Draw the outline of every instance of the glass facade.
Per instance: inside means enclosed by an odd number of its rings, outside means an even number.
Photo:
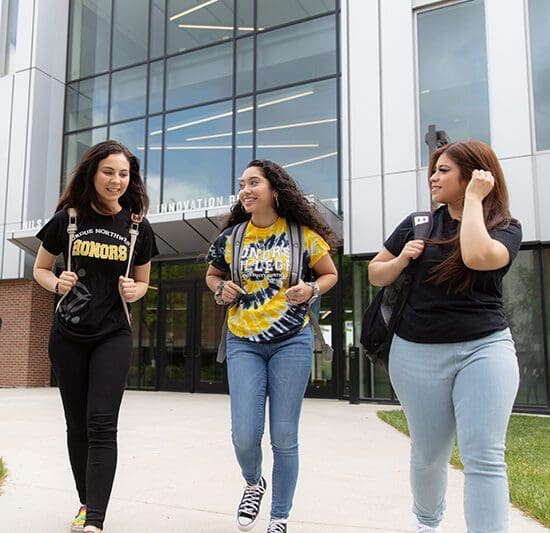
[[[71,1],[63,166],[65,179],[85,150],[94,143],[111,137],[122,142],[140,158],[151,201],[150,215],[165,211],[168,204],[199,207],[212,197],[228,199],[235,191],[237,181],[247,163],[255,157],[271,159],[285,166],[307,194],[314,194],[338,212],[340,201],[338,153],[338,7],[335,0],[286,0],[278,2],[255,0],[79,0]],[[154,263],[150,290],[141,303],[134,305],[134,353],[129,386],[175,390],[227,390],[223,367],[214,363],[223,315],[203,283],[206,265],[174,256],[175,261]],[[315,355],[309,392],[322,395],[336,395],[333,365]],[[321,325],[328,341],[336,334],[333,294],[322,297],[319,310]]]
[[[15,72],[15,54],[17,42],[17,24],[18,18],[19,0],[5,0],[3,7],[3,12],[0,8],[0,75],[9,74]]]
[[[487,59],[485,28],[484,0],[471,0],[417,13],[418,78],[420,126],[419,136],[422,167],[428,164],[428,147],[423,141],[429,125],[434,124],[438,130],[444,130],[451,140],[473,138],[490,143]]]
[[[550,3],[545,0],[529,0],[529,21],[532,79],[536,143],[536,150],[550,150],[550,145],[550,20]]]

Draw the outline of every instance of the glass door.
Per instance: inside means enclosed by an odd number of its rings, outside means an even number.
[[[192,392],[193,384],[193,375],[194,343],[191,319],[193,315],[193,283],[177,283],[163,286],[160,292],[160,321],[158,351],[159,367],[159,389],[164,390],[184,391]]]

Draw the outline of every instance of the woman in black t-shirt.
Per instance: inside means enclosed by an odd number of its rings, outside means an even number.
[[[411,436],[411,482],[418,533],[437,532],[444,513],[448,463],[456,429],[465,477],[464,500],[468,533],[502,533],[506,531],[508,519],[508,489],[504,456],[506,430],[519,383],[518,367],[515,349],[502,303],[502,280],[519,250],[521,242],[521,226],[510,216],[507,191],[502,170],[496,156],[489,146],[479,141],[454,142],[437,150],[431,157],[429,182],[433,202],[444,204],[434,212],[434,227],[429,241],[414,240],[410,219],[404,220],[384,243],[384,247],[369,265],[369,280],[375,286],[388,286],[407,268],[414,279],[392,343],[389,364],[391,382],[406,414]]]
[[[49,354],[59,386],[66,419],[69,457],[80,500],[81,506],[72,524],[72,530],[93,533],[101,532],[115,472],[117,451],[116,435],[119,409],[130,365],[131,349],[131,329],[129,324],[128,303],[138,301],[147,292],[152,257],[158,254],[153,233],[149,223],[140,216],[148,210],[148,198],[139,171],[139,160],[123,145],[114,141],[105,141],[92,147],[84,154],[56,208],[56,214],[36,235],[42,242],[34,266],[34,277],[42,287],[63,297],[57,306],[49,342]],[[70,209],[76,212],[76,231],[68,257],[69,236],[68,232]],[[64,256],[65,268],[58,277],[51,271],[59,254]],[[130,229],[133,223],[138,233],[132,254]],[[125,276],[128,265],[132,265],[129,277]]]

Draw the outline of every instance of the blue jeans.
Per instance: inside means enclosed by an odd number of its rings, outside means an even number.
[[[409,342],[395,335],[391,347],[389,363],[390,378],[408,421],[411,437],[410,477],[414,501],[413,511],[421,523],[435,528],[441,522],[445,508],[448,462],[452,451],[456,429],[465,478],[464,495],[465,517],[469,533],[503,533],[507,530],[509,499],[506,466],[504,458],[506,430],[519,383],[518,366],[514,344],[509,328],[480,339],[460,343],[428,344]]]
[[[262,475],[262,455],[261,444],[265,423],[266,396],[269,395],[269,422],[273,459],[271,516],[275,518],[287,518],[291,508],[298,475],[298,427],[300,412],[312,365],[312,333],[309,324],[302,331],[287,339],[273,343],[257,343],[236,336],[229,332],[227,338],[227,366],[231,405],[232,439],[237,459],[246,482],[250,484],[258,483]]]

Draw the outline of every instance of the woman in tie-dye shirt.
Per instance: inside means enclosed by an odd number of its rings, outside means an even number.
[[[231,402],[232,438],[236,454],[246,485],[237,513],[237,527],[244,531],[251,529],[257,521],[261,499],[266,490],[267,483],[262,474],[261,442],[264,428],[266,397],[270,397],[269,420],[273,460],[271,517],[267,533],[286,533],[288,517],[296,485],[298,470],[298,423],[303,398],[311,370],[312,356],[312,335],[307,316],[307,306],[337,283],[337,272],[329,252],[336,246],[336,237],[313,205],[307,200],[294,181],[282,167],[270,161],[256,160],[250,163],[240,179],[239,200],[232,208],[224,229],[210,248],[207,259],[210,265],[206,277],[206,282],[220,304],[234,304],[228,309],[227,365]],[[299,283],[292,287],[288,287],[290,254],[288,224],[291,219],[301,224],[303,235],[303,267]],[[232,251],[231,235],[234,225],[248,220],[242,244],[239,265],[242,283],[241,287],[229,279]]]

